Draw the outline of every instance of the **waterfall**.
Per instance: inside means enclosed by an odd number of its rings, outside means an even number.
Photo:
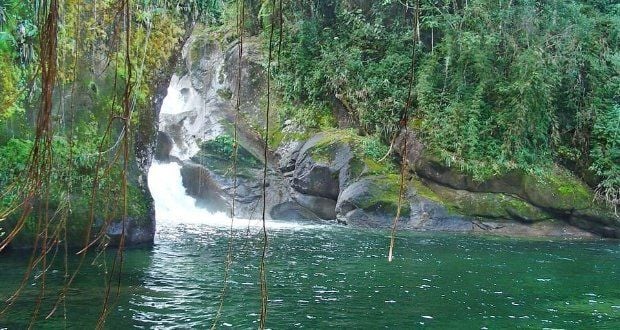
[[[196,199],[186,193],[182,180],[180,163],[187,160],[197,152],[198,147],[192,135],[202,130],[202,136],[217,136],[221,130],[221,126],[209,122],[208,114],[209,102],[203,102],[201,96],[194,90],[186,77],[180,78],[173,76],[167,95],[163,101],[160,116],[160,129],[165,132],[175,134],[170,130],[175,129],[179,130],[179,124],[183,123],[177,134],[171,155],[179,159],[179,163],[174,161],[170,162],[160,162],[154,159],[148,174],[148,187],[154,199],[156,219],[158,227],[170,227],[182,224],[203,224],[215,227],[219,227],[252,228],[257,232],[262,226],[262,221],[255,219],[235,219],[231,224],[231,218],[223,212],[211,212],[204,208],[196,206]],[[307,224],[303,225],[295,222],[269,221],[267,225],[271,228],[287,228],[291,229],[308,228]],[[184,119],[190,116],[197,120],[188,121]],[[211,129],[205,129],[206,125],[211,125]]]
[[[154,200],[157,225],[160,227],[170,227],[182,224],[204,224],[212,227],[227,228],[232,226],[237,229],[253,228],[252,232],[258,232],[262,227],[262,221],[258,219],[235,219],[231,224],[231,218],[223,212],[211,212],[205,209],[196,206],[196,200],[192,197],[186,194],[185,189],[182,183],[182,178],[180,172],[181,166],[175,162],[165,163],[154,161],[150,169],[148,177],[148,185]],[[305,224],[289,221],[279,221],[271,220],[266,223],[270,229],[294,229],[322,228],[322,225],[310,224]]]
[[[157,222],[159,224],[198,223],[203,223],[208,221],[210,223],[229,223],[230,221],[226,214],[221,212],[217,213],[213,213],[203,208],[196,207],[196,200],[192,197],[186,194],[182,181],[180,170],[181,166],[175,162],[167,163],[161,163],[155,160],[150,168],[148,182],[149,188],[154,199]]]

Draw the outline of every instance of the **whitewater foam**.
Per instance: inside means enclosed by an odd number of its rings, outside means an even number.
[[[196,199],[186,194],[180,171],[181,166],[175,162],[165,163],[154,161],[150,168],[148,176],[148,185],[154,200],[157,226],[175,226],[181,224],[189,224],[206,225],[211,227],[243,229],[251,228],[258,229],[262,228],[262,219],[244,219],[236,218],[232,220],[225,212],[211,212],[207,209],[196,206]],[[324,227],[319,224],[310,224],[291,221],[267,220],[266,225],[268,229],[307,229],[311,227]]]

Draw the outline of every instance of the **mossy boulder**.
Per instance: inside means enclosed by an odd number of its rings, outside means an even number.
[[[414,168],[417,174],[428,181],[457,190],[481,193],[495,193],[515,195],[533,205],[546,210],[567,215],[576,210],[588,209],[595,205],[593,191],[567,170],[558,166],[550,166],[539,171],[530,173],[520,170],[515,170],[480,181],[474,180],[472,176],[456,168],[448,166],[431,153],[423,152],[415,163]]]
[[[400,188],[400,177],[396,174],[389,175],[380,175],[364,177],[348,186],[343,190],[339,197],[336,207],[336,211],[339,219],[347,223],[356,225],[369,226],[371,222],[373,227],[385,227],[389,226],[398,213]],[[402,221],[408,219],[410,212],[410,205],[404,197],[400,202],[400,217]]]
[[[292,188],[299,193],[331,199],[336,201],[340,192],[341,184],[341,174],[353,156],[351,149],[348,144],[344,139],[332,139],[328,133],[320,133],[309,139],[301,148],[299,152],[293,173]]]
[[[366,153],[364,142],[367,138],[358,136],[353,130],[341,130],[333,129],[316,134],[303,143],[292,147],[279,153],[280,157],[279,166],[290,178],[293,199],[302,207],[323,219],[345,218],[347,213],[355,209],[351,203],[359,203],[361,212],[370,212],[387,215],[393,213],[395,202],[392,180],[395,174],[394,165],[391,159],[379,160],[374,159]],[[348,210],[338,211],[337,203],[341,201],[344,196],[347,200],[342,206]]]
[[[396,174],[391,175],[369,176],[363,178],[348,186],[341,194],[338,202],[337,209],[338,213],[346,213],[354,209],[362,209],[367,211],[382,210],[396,216],[398,206],[400,189],[400,177]],[[409,214],[409,205],[402,199],[401,211],[401,215],[405,216]]]
[[[521,196],[529,201],[533,204],[543,208],[560,212],[571,213],[576,210],[584,210],[593,207],[595,198],[593,192],[581,181],[565,169],[558,167],[553,167],[543,171],[538,175],[529,174],[523,176]]]
[[[554,218],[605,237],[619,237],[620,218],[606,206],[597,201],[593,191],[582,181],[566,169],[558,165],[551,165],[531,171],[515,169],[494,176],[476,179],[469,173],[449,163],[450,159],[445,160],[436,153],[426,147],[414,131],[402,133],[396,141],[396,148],[402,155],[406,145],[406,154],[409,166],[428,186],[423,188],[421,192],[432,190],[428,195],[431,200],[444,204],[453,212],[472,216],[496,219],[506,218],[528,223]]]
[[[607,237],[617,237],[620,226],[620,218],[606,206],[597,202],[594,193],[588,186],[569,171],[559,165],[550,165],[532,172],[517,169],[482,179],[476,179],[469,173],[444,161],[438,154],[426,148],[414,132],[402,133],[396,143],[398,152],[402,155],[406,147],[409,167],[429,186],[419,191],[432,191],[429,195],[430,200],[444,204],[451,212],[485,218],[512,219],[527,223],[553,218],[567,222],[582,229]]]
[[[329,173],[333,179],[338,181],[339,190],[365,176],[376,175],[392,174],[396,173],[395,166],[391,158],[379,159],[369,155],[369,148],[365,142],[370,138],[357,135],[355,131],[347,129],[345,130],[333,129],[316,134],[310,138],[300,149],[295,167],[296,172],[294,177],[299,178],[309,167],[318,166],[328,169],[325,173]],[[332,197],[338,196],[332,190]]]

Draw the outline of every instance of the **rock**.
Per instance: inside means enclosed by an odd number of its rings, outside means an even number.
[[[415,133],[401,133],[396,142],[397,150],[402,154],[407,146],[407,157],[410,168],[423,179],[437,194],[438,202],[443,203],[461,214],[496,219],[511,219],[526,223],[532,223],[552,218],[564,221],[578,227],[606,237],[616,237],[620,228],[620,221],[617,215],[595,201],[593,191],[580,180],[567,170],[559,166],[551,166],[536,173],[530,173],[519,170],[515,170],[480,181],[474,180],[472,176],[446,164],[424,147]]]
[[[309,210],[313,213],[320,218],[324,220],[336,220],[336,200],[313,195],[311,195],[300,193],[295,193],[292,198],[301,206]]]
[[[526,223],[529,223],[551,219],[553,216],[519,198],[509,195],[501,193],[477,193],[464,190],[457,190],[431,182],[426,185],[452,208],[461,214],[476,217],[495,219],[511,219]]]
[[[184,164],[181,170],[182,180],[183,184],[186,188],[188,195],[195,197],[197,200],[197,205],[204,207],[213,212],[221,211],[228,212],[230,207],[227,197],[225,193],[215,180],[213,180],[210,173],[203,166],[191,164]]]
[[[338,171],[334,171],[328,166],[315,163],[310,161],[300,163],[302,164],[295,168],[295,173],[293,179],[293,188],[300,193],[308,195],[312,195],[329,199],[336,200],[339,193]]]
[[[157,140],[154,158],[159,161],[170,161],[170,153],[174,146],[174,142],[172,138],[168,134],[164,132],[158,131],[157,134]]]
[[[150,245],[154,242],[155,228],[155,221],[147,224],[140,220],[135,218],[130,217],[126,219],[124,226],[122,221],[114,221],[108,226],[106,234],[110,239],[110,246],[119,246],[120,244],[123,231],[125,232],[125,241],[123,242],[124,246]]]
[[[349,146],[341,141],[331,139],[327,133],[319,133],[308,140],[299,151],[295,167],[292,185],[293,189],[304,194],[313,195],[335,200],[337,199],[340,191],[341,182],[340,177],[341,170],[347,166],[353,155]]]
[[[450,212],[447,208],[438,201],[433,198],[429,198],[421,194],[420,191],[410,186],[409,198],[410,206],[410,219],[409,228],[420,230],[445,231],[456,231],[463,232],[472,231],[474,228],[471,218]]]
[[[341,223],[352,226],[362,228],[388,228],[390,224],[389,220],[384,217],[375,217],[361,209],[354,209],[339,217],[338,221]]]
[[[595,206],[587,209],[580,210],[576,210],[570,215],[569,222],[580,228],[587,229],[601,236],[611,238],[620,238],[620,218],[611,210],[599,204],[595,204]]]
[[[594,194],[586,185],[566,170],[560,167],[556,167],[551,170],[543,172],[540,176],[528,175],[524,176],[522,187],[523,191],[520,195],[534,205],[560,213],[570,214],[575,210],[584,210],[594,206]]]
[[[348,223],[359,223],[360,219],[378,219],[382,223],[380,227],[385,227],[386,223],[391,225],[392,219],[397,215],[400,188],[399,183],[400,179],[398,175],[394,174],[392,175],[386,175],[365,177],[351,184],[340,194],[336,208],[339,219],[343,219]],[[401,219],[408,219],[410,211],[409,203],[403,197],[400,214]],[[366,217],[361,216],[361,212],[366,213]],[[350,216],[355,216],[356,219],[351,219]],[[350,213],[356,210],[358,210],[354,213]]]
[[[277,149],[276,153],[276,157],[278,160],[278,166],[279,170],[283,173],[288,173],[294,171],[299,152],[304,143],[300,141],[289,141],[291,142],[286,142]]]
[[[229,46],[224,55],[224,63],[220,74],[223,80],[228,81],[227,85],[233,95],[240,95],[240,111],[243,117],[251,126],[258,127],[265,127],[265,120],[263,110],[261,109],[260,102],[266,95],[266,74],[263,64],[263,57],[261,51],[261,42],[259,38],[255,37],[244,38],[243,49],[243,54],[241,66],[239,64],[239,43],[236,42]],[[241,77],[240,92],[238,82],[239,70],[241,68]]]
[[[272,207],[270,211],[270,215],[272,219],[283,220],[310,220],[314,221],[321,220],[321,218],[311,211],[296,202],[290,201],[278,204]]]

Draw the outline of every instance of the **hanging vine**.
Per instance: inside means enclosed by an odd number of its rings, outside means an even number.
[[[390,241],[388,255],[388,262],[393,261],[393,255],[394,251],[397,227],[401,213],[403,201],[405,197],[407,181],[407,173],[409,172],[408,155],[408,148],[407,141],[409,137],[408,132],[409,109],[411,108],[413,100],[413,90],[415,75],[415,69],[416,49],[419,39],[419,0],[416,1],[412,27],[414,30],[412,43],[411,58],[407,99],[401,115],[401,119],[400,124],[403,137],[402,155],[400,173],[399,192],[397,206],[397,211],[393,221],[390,236]],[[405,4],[405,15],[409,8],[409,5]]]

